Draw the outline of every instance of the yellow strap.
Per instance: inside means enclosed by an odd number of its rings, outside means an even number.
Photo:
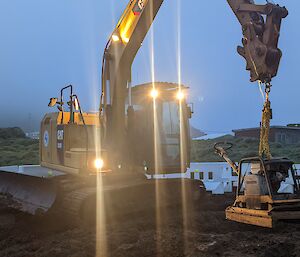
[[[270,150],[269,141],[270,121],[272,118],[271,102],[269,100],[269,87],[266,91],[266,99],[262,113],[262,119],[260,133],[260,139],[259,152],[259,156],[264,158],[271,159],[272,157]]]

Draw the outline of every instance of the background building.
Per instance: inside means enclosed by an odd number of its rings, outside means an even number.
[[[274,142],[290,144],[295,144],[300,143],[300,125],[298,124],[290,124],[292,125],[282,126],[271,126],[270,129],[270,133],[269,138],[270,142]],[[260,137],[260,128],[258,127],[256,128],[252,128],[233,130],[234,134],[235,137],[240,138],[254,138],[259,139]]]

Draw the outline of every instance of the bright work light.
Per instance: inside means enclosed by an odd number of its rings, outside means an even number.
[[[150,92],[151,97],[155,99],[156,98],[158,97],[158,91],[156,89],[152,89],[151,94]]]
[[[125,37],[122,38],[123,42],[128,43],[129,42],[129,38]]]
[[[120,39],[118,35],[114,34],[112,35],[112,39],[114,42],[118,42]]]
[[[178,91],[177,96],[176,94],[177,99],[181,101],[182,100],[183,100],[185,96],[183,92],[182,91]]]
[[[96,159],[94,163],[96,169],[102,169],[104,165],[104,161],[101,159]]]

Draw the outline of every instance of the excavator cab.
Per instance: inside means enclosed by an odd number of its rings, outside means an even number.
[[[132,153],[133,153],[135,166],[142,167],[148,174],[159,173],[176,173],[185,172],[189,164],[190,135],[189,132],[189,119],[191,116],[191,109],[187,104],[185,98],[187,87],[181,86],[179,91],[179,85],[170,83],[150,83],[136,86],[131,89],[131,106],[127,101],[128,119],[128,129],[129,139],[133,148]]]

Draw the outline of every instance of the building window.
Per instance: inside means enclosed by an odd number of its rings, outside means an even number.
[[[208,179],[211,180],[213,179],[213,172],[208,172]]]
[[[277,142],[282,143],[286,143],[286,134],[280,133],[278,134],[277,135]]]
[[[193,180],[195,177],[195,172],[191,172],[190,175],[191,173],[191,179]]]
[[[199,172],[199,179],[202,180],[204,179],[204,172]]]

